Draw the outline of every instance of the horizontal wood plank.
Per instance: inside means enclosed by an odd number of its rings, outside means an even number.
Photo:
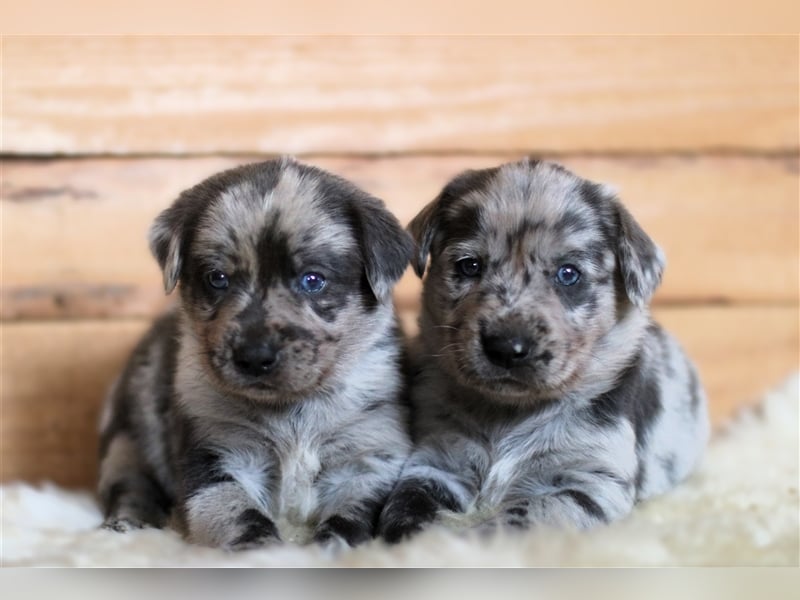
[[[81,0],[79,12],[74,6],[55,4],[50,0],[27,0],[23,3],[0,3],[0,21],[5,35],[27,34],[50,35],[84,32],[100,35],[195,35],[206,32],[218,35],[259,35],[292,32],[319,35],[359,35],[369,33],[389,35],[427,34],[431,35],[474,34],[520,35],[591,34],[625,35],[633,31],[647,35],[675,32],[697,35],[713,32],[721,34],[754,33],[795,35],[800,17],[800,7],[791,0],[761,0],[757,6],[721,0],[673,0],[665,5],[625,0],[599,4],[580,2],[549,3],[545,6],[513,0],[494,0],[490,5],[481,0],[465,0],[459,3],[457,13],[452,4],[414,1],[393,4],[390,19],[383,3],[368,3],[358,0],[305,0],[301,3],[266,3],[262,0],[226,0],[223,10],[195,10],[198,6],[189,0],[179,0],[167,3],[156,0],[139,0],[135,5],[104,0]]]
[[[778,151],[798,149],[798,39],[794,37],[589,37],[11,37],[4,39],[4,150],[9,153],[45,155],[56,154],[348,152],[359,153],[433,151],[637,151],[744,149]]]
[[[249,160],[235,157],[182,159],[6,160],[3,166],[4,174],[0,198],[4,247],[1,318],[6,319],[81,318],[154,315],[165,305],[158,268],[147,249],[146,232],[151,221],[180,191],[214,172]],[[636,217],[666,251],[669,265],[656,302],[796,302],[798,298],[798,158],[674,158],[565,158],[565,164],[586,177],[613,183]],[[467,157],[315,158],[311,162],[349,178],[384,200],[405,224],[440,190],[447,180],[463,169],[492,166],[516,156],[484,155]],[[409,273],[398,288],[396,296],[401,306],[415,305],[419,294],[419,281]]]
[[[2,356],[2,421],[1,430],[2,481],[22,479],[32,481],[49,480],[70,486],[90,486],[96,473],[99,414],[104,394],[147,325],[142,321],[96,322],[3,325]]]
[[[2,481],[22,479],[30,481],[49,480],[68,486],[92,486],[96,472],[97,430],[100,409],[105,392],[148,323],[143,320],[111,321],[4,323],[0,380],[3,401],[1,425]],[[681,341],[698,364],[710,398],[713,421],[718,424],[743,406],[755,402],[765,390],[776,384],[798,367],[798,314],[795,308],[753,308],[741,307],[679,308],[669,307],[658,310],[656,315]],[[403,320],[409,330],[415,330],[414,311],[403,311]]]

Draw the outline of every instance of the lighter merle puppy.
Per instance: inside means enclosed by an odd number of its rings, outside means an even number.
[[[391,296],[392,288],[411,260],[413,241],[381,202],[339,177],[285,158],[224,171],[183,192],[176,202],[159,216],[150,230],[150,246],[162,269],[167,293],[179,284],[180,300],[177,310],[163,316],[142,340],[110,394],[102,424],[99,492],[105,511],[105,527],[118,530],[167,524],[171,516],[192,542],[230,549],[246,549],[282,540],[353,545],[372,537],[380,510],[410,450],[401,362],[401,343]]]
[[[418,243],[416,270],[421,277],[431,256],[424,287],[415,381],[412,388],[414,450],[383,512],[379,532],[392,543],[436,520],[453,520],[486,528],[543,525],[585,528],[626,516],[636,501],[663,492],[688,475],[700,457],[708,436],[707,405],[695,370],[677,343],[652,320],[647,305],[660,281],[665,262],[661,252],[608,188],[585,180],[554,164],[527,160],[490,169],[465,172],[454,179],[408,226]]]

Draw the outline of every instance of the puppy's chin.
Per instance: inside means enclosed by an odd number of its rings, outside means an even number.
[[[557,392],[546,389],[541,389],[511,381],[504,381],[490,380],[481,382],[475,387],[486,399],[498,404],[522,407],[534,407],[549,402],[557,396]]]
[[[489,401],[502,405],[532,408],[549,403],[562,397],[570,390],[576,379],[575,374],[553,382],[549,381],[546,374],[529,371],[523,375],[512,370],[506,371],[479,360],[476,365],[457,365],[445,360],[444,368],[461,386],[473,390]]]
[[[255,403],[276,406],[284,406],[294,404],[307,399],[311,396],[325,394],[324,375],[308,378],[299,385],[295,385],[291,382],[281,381],[280,377],[247,378],[222,372],[218,369],[211,368],[209,372],[214,386],[220,393],[233,398],[243,398]]]
[[[494,403],[520,407],[535,407],[558,398],[561,394],[559,390],[543,386],[521,383],[514,380],[498,379],[481,380],[473,379],[470,383],[472,388],[480,392],[482,396]]]

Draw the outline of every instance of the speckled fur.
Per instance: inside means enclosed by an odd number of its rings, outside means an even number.
[[[418,243],[416,270],[425,277],[412,397],[414,450],[381,516],[382,536],[393,543],[434,521],[453,520],[489,528],[541,524],[583,528],[625,517],[637,501],[665,491],[687,476],[696,464],[709,436],[706,402],[694,368],[677,343],[651,319],[647,305],[662,276],[664,256],[608,187],[591,183],[552,163],[525,160],[491,169],[464,172],[450,183],[408,226]],[[556,275],[563,264],[577,267],[581,278],[574,285],[559,284]],[[508,341],[518,351],[492,356],[490,340]],[[482,270],[473,277],[458,269],[461,260],[479,261]]]
[[[151,249],[162,267],[167,293],[178,285],[181,298],[177,309],[162,317],[142,340],[109,395],[102,424],[99,490],[107,528],[121,530],[175,523],[193,543],[238,550],[284,541],[355,545],[373,536],[377,517],[409,451],[401,342],[390,292],[411,259],[412,241],[380,201],[330,173],[284,158],[237,168],[214,176],[188,190],[154,222],[150,235]],[[246,368],[241,354],[260,344],[269,344],[277,351],[277,361],[254,374]],[[312,294],[301,287],[300,278],[310,271],[327,277],[323,290]],[[214,290],[207,277],[212,270],[227,274],[228,289]]]

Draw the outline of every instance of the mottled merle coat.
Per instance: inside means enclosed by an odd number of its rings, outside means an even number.
[[[281,540],[356,544],[373,536],[378,515],[410,449],[403,378],[400,371],[401,345],[390,292],[411,258],[414,243],[380,201],[334,175],[284,158],[222,172],[186,191],[156,219],[150,233],[150,246],[161,267],[167,293],[179,284],[180,298],[177,309],[160,319],[140,343],[109,396],[102,422],[99,492],[106,513],[105,526],[118,530],[166,524],[171,516],[192,542],[230,549],[248,548]]]
[[[706,402],[695,369],[676,342],[652,320],[647,305],[661,278],[664,260],[660,251],[608,188],[584,180],[554,164],[526,160],[492,169],[465,172],[453,180],[408,226],[418,243],[416,270],[421,277],[431,256],[424,288],[412,397],[414,450],[383,512],[379,530],[388,541],[396,541],[435,520],[454,520],[483,527],[545,525],[585,528],[626,516],[636,501],[663,492],[688,475],[700,457],[708,435]]]

